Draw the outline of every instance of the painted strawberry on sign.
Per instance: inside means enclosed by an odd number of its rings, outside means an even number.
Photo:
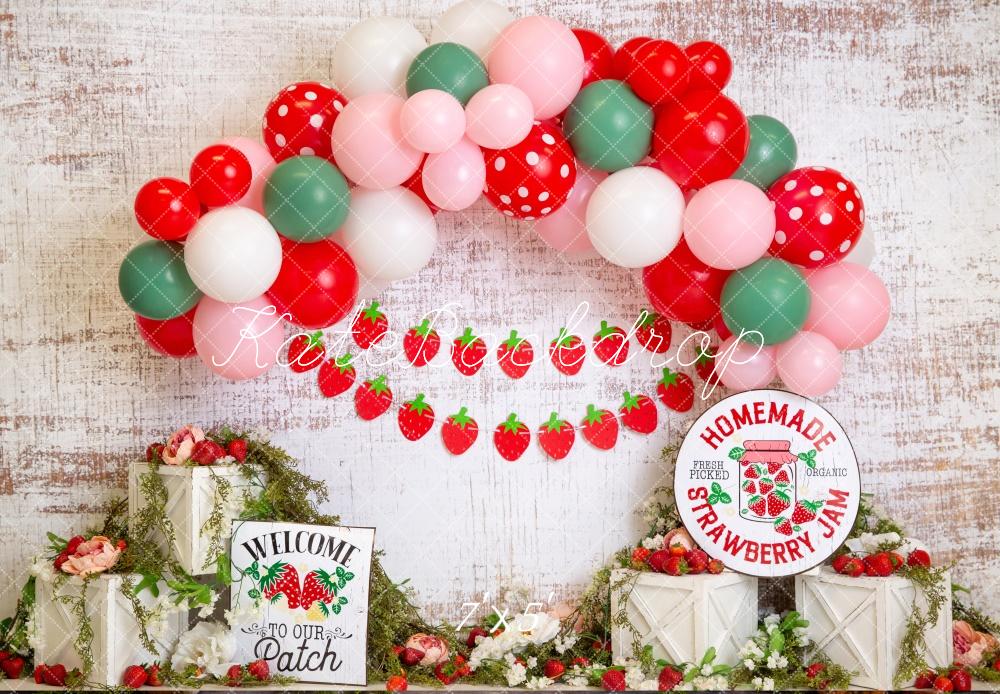
[[[400,430],[404,437],[411,441],[418,440],[428,433],[433,426],[435,419],[434,412],[430,404],[425,401],[424,393],[418,393],[414,399],[406,402],[399,410],[397,419]]]
[[[279,561],[270,566],[263,566],[264,573],[259,580],[260,591],[263,598],[273,603],[280,597],[284,595],[288,609],[297,609],[301,603],[301,592],[298,573],[294,566],[282,561]]]
[[[533,361],[533,347],[527,339],[519,337],[516,330],[511,330],[509,337],[501,343],[497,350],[497,361],[502,371],[510,377],[514,379],[522,378],[528,371]]]
[[[616,326],[610,326],[607,321],[601,321],[600,329],[593,337],[593,350],[596,357],[609,366],[619,366],[627,360],[629,347],[627,335],[624,330]]]
[[[617,441],[619,430],[617,418],[610,410],[604,409],[599,410],[592,404],[588,404],[586,414],[581,425],[581,431],[584,439],[597,448],[603,450],[609,450],[614,447]]]
[[[331,613],[340,614],[344,605],[348,605],[348,598],[338,594],[356,574],[338,566],[333,575],[322,569],[315,569],[309,572],[303,580],[301,604],[301,609],[308,611],[315,602],[322,617],[329,617]]]
[[[384,313],[380,311],[378,302],[372,301],[370,305],[357,314],[351,328],[352,337],[360,349],[368,349],[382,340],[388,331],[388,321]]]
[[[767,515],[774,517],[778,516],[790,507],[791,500],[787,493],[780,490],[775,490],[766,495],[767,507]]]
[[[352,363],[353,355],[346,354],[336,358],[324,361],[319,370],[318,381],[321,393],[326,397],[333,397],[349,390],[356,381],[356,371]]]
[[[323,335],[322,331],[316,331],[312,333],[295,335],[289,344],[287,358],[289,369],[297,373],[302,373],[320,366],[326,356],[326,350],[322,340]]]
[[[640,345],[649,352],[658,353],[666,353],[670,348],[672,336],[672,325],[665,317],[644,308],[640,313],[639,320],[635,336]]]
[[[558,371],[569,376],[576,375],[582,368],[586,353],[585,345],[580,337],[569,333],[564,326],[560,331],[557,338],[551,342],[549,348],[550,360]]]
[[[443,443],[448,451],[454,455],[461,455],[470,448],[477,439],[479,431],[477,421],[468,415],[467,408],[463,406],[457,413],[449,416],[443,425],[441,430]]]
[[[403,339],[403,349],[408,362],[415,367],[422,367],[431,361],[438,352],[440,347],[440,338],[436,330],[434,330],[429,319],[424,319],[420,324],[409,329]]]
[[[559,418],[557,412],[552,411],[547,421],[539,427],[538,438],[539,444],[545,453],[554,460],[560,460],[566,457],[570,451],[575,440],[575,431],[573,426],[567,421]]]
[[[623,425],[637,433],[648,434],[655,430],[657,424],[658,416],[655,404],[648,396],[640,394],[634,396],[626,390],[623,395],[623,402],[619,409]]]
[[[516,413],[510,413],[507,419],[494,429],[494,445],[499,454],[505,459],[512,462],[520,458],[527,449],[530,443],[530,431],[524,423],[518,420]]]
[[[479,337],[474,334],[471,327],[466,327],[462,334],[453,341],[452,352],[452,361],[456,368],[462,375],[469,376],[475,375],[481,368],[487,355],[487,348],[485,342]]]
[[[819,509],[823,506],[823,501],[799,500],[796,503],[791,516],[791,522],[799,524],[811,521],[816,519]]]
[[[387,384],[385,375],[381,375],[374,379],[366,381],[355,391],[355,404],[357,413],[363,420],[371,420],[385,413],[391,405],[393,395]]]
[[[668,368],[663,368],[663,376],[657,386],[657,395],[666,407],[677,412],[686,412],[692,408],[694,401],[694,385],[692,379],[684,373],[675,372]]]

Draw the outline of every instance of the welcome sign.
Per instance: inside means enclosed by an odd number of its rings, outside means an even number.
[[[243,522],[235,525],[232,540],[233,575],[241,579],[232,588],[232,605],[240,607],[255,603],[262,605],[262,618],[237,628],[238,658],[241,662],[264,658],[275,672],[309,682],[365,686],[369,586],[375,529],[283,523]]]
[[[855,452],[844,430],[828,411],[806,398],[785,391],[757,390],[731,396],[706,411],[690,429],[679,451],[675,472],[675,495],[679,513],[688,532],[705,551],[735,571],[758,576],[782,576],[800,573],[823,562],[844,542],[856,519],[860,498],[860,479]]]

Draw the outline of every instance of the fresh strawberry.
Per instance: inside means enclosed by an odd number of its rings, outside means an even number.
[[[884,577],[890,576],[894,570],[893,564],[887,552],[880,552],[878,553],[869,555],[864,558],[865,572],[869,575]]]
[[[687,551],[685,555],[685,560],[687,563],[690,574],[699,574],[707,570],[708,564],[708,556],[702,549],[695,548]]]
[[[821,501],[798,500],[796,503],[792,513],[791,520],[792,523],[799,524],[811,521],[815,519],[818,511],[824,502]]]
[[[408,683],[407,678],[403,675],[392,675],[387,679],[385,687],[387,692],[405,692],[408,688]]]
[[[200,465],[211,465],[220,458],[226,455],[225,449],[217,443],[208,439],[203,439],[195,444],[192,450],[190,460]]]
[[[59,553],[53,563],[55,569],[60,570],[65,562],[70,558],[70,553],[68,550],[64,550]]]
[[[489,636],[489,632],[484,628],[480,626],[475,626],[470,631],[466,640],[466,644],[469,649],[474,648],[478,643],[478,639],[481,637],[485,638]]]
[[[588,404],[586,414],[581,425],[581,431],[584,438],[595,447],[602,450],[608,450],[614,447],[618,437],[619,427],[617,419],[611,411],[604,409],[599,410],[592,404]]]
[[[560,331],[558,337],[550,343],[549,349],[550,359],[557,370],[565,375],[571,376],[577,374],[582,368],[586,353],[586,348],[580,337],[570,334],[564,326]]]
[[[652,571],[660,573],[666,573],[666,565],[671,556],[670,552],[662,549],[652,552],[647,559],[647,563]]]
[[[44,673],[47,667],[43,664],[38,664],[34,669],[33,674],[34,682],[37,684],[42,684],[44,681]]]
[[[315,569],[306,574],[302,584],[300,608],[308,611],[315,601],[328,605],[335,601],[337,594],[337,583],[336,578],[331,576],[327,571],[320,569]]]
[[[632,430],[642,434],[648,434],[655,430],[657,423],[657,410],[653,401],[647,396],[640,394],[634,397],[626,390],[623,395],[623,403],[619,409],[621,416],[622,424]]]
[[[527,426],[518,420],[516,413],[510,413],[506,421],[497,426],[494,432],[494,444],[497,450],[503,458],[509,461],[516,461],[528,448],[530,441],[530,431]]]
[[[0,661],[0,665],[7,679],[19,679],[22,675],[25,663],[24,658],[18,655],[12,655]]]
[[[324,361],[319,370],[318,381],[321,393],[326,397],[333,397],[347,391],[354,385],[356,378],[356,371],[352,363],[353,355],[346,354],[336,358]]]
[[[665,665],[659,674],[658,679],[658,691],[672,691],[677,685],[683,681],[684,677],[683,673],[679,670],[669,665]]]
[[[766,477],[759,479],[759,490],[762,495],[767,495],[770,491],[774,489],[775,485],[772,479]]]
[[[717,351],[717,346],[711,345],[706,348],[701,346],[698,347],[696,355],[695,366],[696,373],[704,380],[716,386],[719,382],[718,374],[715,370]]]
[[[310,334],[301,334],[294,336],[289,345],[287,359],[289,368],[294,372],[299,373],[308,371],[319,366],[325,358],[326,350],[322,340],[323,335],[322,331],[316,331]]]
[[[478,434],[478,423],[467,414],[467,408],[463,406],[458,413],[449,416],[443,425],[441,431],[444,444],[447,450],[454,455],[460,455],[470,448],[477,438]]]
[[[833,558],[831,566],[835,572],[842,573],[845,566],[852,558],[849,554],[841,554]]]
[[[1000,672],[1000,657],[996,658],[998,659],[995,659],[992,666],[994,671]]]
[[[6,650],[0,650],[0,662],[2,662],[12,657],[12,653],[10,651]]]
[[[575,440],[575,429],[568,421],[559,419],[557,412],[551,412],[548,420],[539,428],[538,435],[539,444],[545,453],[555,460],[560,460],[566,457],[570,451]]]
[[[754,495],[748,501],[748,507],[751,512],[758,516],[764,516],[766,512],[766,501],[764,497],[758,495]]]
[[[656,313],[643,309],[640,313],[640,320],[636,332],[636,338],[642,347],[651,353],[663,353],[669,350],[672,336],[672,326],[668,320]]]
[[[909,566],[920,567],[931,567],[931,559],[928,553],[922,549],[916,549],[911,551],[907,558],[907,563]]]
[[[411,441],[418,440],[428,433],[435,423],[435,416],[432,407],[424,399],[424,393],[418,393],[413,400],[405,402],[403,406],[399,409],[397,418],[400,430],[404,437]]]
[[[913,688],[920,689],[931,689],[938,674],[933,670],[929,669],[918,674],[913,684]]]
[[[645,564],[652,553],[650,549],[640,546],[633,549],[631,556],[631,561],[634,566],[639,567]]]
[[[530,342],[526,339],[518,336],[516,330],[511,330],[509,337],[501,343],[497,350],[497,359],[501,370],[513,379],[519,379],[526,374],[533,361],[533,348]]]
[[[360,349],[368,349],[382,340],[388,331],[388,322],[386,316],[380,311],[378,302],[373,301],[370,305],[357,314],[351,328],[352,337]]]
[[[453,341],[452,354],[452,360],[456,368],[462,375],[471,376],[475,374],[481,369],[487,354],[487,347],[483,340],[473,334],[471,327],[466,327],[462,335]]]
[[[267,661],[262,659],[258,659],[247,664],[246,669],[249,675],[259,681],[267,681],[270,677],[270,673]]]
[[[225,680],[226,678],[226,684],[231,687],[240,687],[244,675],[243,666],[238,664],[234,664],[229,667],[226,673]]]
[[[694,383],[688,375],[673,371],[668,368],[664,368],[662,377],[657,386],[657,395],[666,407],[677,412],[686,412],[692,408],[694,400]]]
[[[851,577],[857,577],[863,574],[865,571],[864,563],[859,558],[852,558],[847,562],[846,562],[841,573]]]
[[[404,666],[411,667],[418,665],[423,659],[425,655],[425,652],[411,647],[405,647],[399,654],[399,660]]]
[[[711,574],[721,574],[724,570],[724,564],[720,560],[716,559],[711,559],[708,563],[707,571]]]
[[[685,546],[679,543],[671,543],[667,550],[671,556],[679,556],[681,557],[685,556],[688,550]]]
[[[899,554],[895,552],[887,552],[894,571],[898,569],[906,563],[904,558]]]
[[[682,556],[677,556],[671,555],[664,564],[664,574],[675,576],[683,575],[689,572],[689,567],[686,559]]]
[[[148,686],[157,687],[162,686],[163,682],[160,673],[160,667],[159,663],[153,663],[147,667],[147,677],[148,675],[147,684]]]
[[[614,669],[609,669],[604,672],[601,677],[601,682],[605,690],[612,692],[625,691],[627,687],[625,674],[622,670]]]
[[[936,678],[933,684],[933,689],[938,692],[943,692],[945,693],[954,691],[954,686],[951,680],[947,676],[941,675]]]
[[[806,668],[805,673],[807,677],[811,679],[815,678],[823,672],[826,668],[826,664],[820,661],[809,664]]]
[[[62,664],[57,664],[53,665],[43,665],[42,683],[50,686],[65,687],[67,672],[66,667]]]
[[[972,679],[970,673],[963,669],[959,668],[954,668],[949,671],[948,676],[953,686],[953,690],[957,692],[964,692],[971,691],[972,687]]]
[[[742,476],[746,479],[756,479],[760,478],[761,474],[761,469],[758,465],[754,464],[746,467]]]
[[[148,675],[145,669],[139,665],[129,665],[124,671],[122,678],[122,682],[123,686],[129,689],[137,689],[143,686],[148,679]]]
[[[246,440],[241,438],[236,438],[229,442],[226,447],[226,453],[236,459],[238,463],[245,463],[248,451],[248,444]]]
[[[767,507],[767,515],[774,517],[779,515],[789,508],[790,504],[790,498],[788,494],[780,490],[775,490],[766,495]]]
[[[389,408],[392,402],[392,392],[387,385],[385,375],[380,375],[375,379],[366,381],[355,391],[355,405],[358,416],[365,420],[371,420],[385,413]]]
[[[273,603],[282,594],[286,599],[288,608],[293,610],[298,608],[301,603],[301,594],[298,573],[294,566],[285,562],[279,561],[269,567],[264,565],[264,574],[258,583],[263,597]]]
[[[146,453],[146,461],[151,463],[154,459],[158,460],[161,459],[164,446],[162,443],[152,443],[147,446]]]
[[[791,536],[793,533],[793,527],[791,523],[787,518],[780,517],[775,520],[774,525],[775,531],[782,535]]]
[[[609,366],[619,366],[627,360],[629,346],[627,336],[624,330],[616,326],[609,326],[608,321],[601,321],[600,329],[593,337],[593,350],[596,357]]]
[[[431,326],[430,319],[424,319],[420,324],[409,329],[403,339],[403,349],[409,363],[415,367],[422,367],[431,361],[438,352],[440,347],[440,338],[437,332]]]
[[[754,480],[745,480],[742,484],[743,491],[751,495],[755,495],[757,491],[757,487]]]
[[[71,554],[76,552],[79,547],[82,543],[86,541],[85,537],[81,535],[75,535],[68,540],[66,546],[65,551]]]
[[[565,672],[565,665],[557,659],[552,658],[547,661],[544,666],[543,673],[546,678],[553,680],[558,680]]]
[[[787,469],[781,469],[775,474],[774,479],[775,483],[779,485],[786,485],[790,484],[790,477]]]

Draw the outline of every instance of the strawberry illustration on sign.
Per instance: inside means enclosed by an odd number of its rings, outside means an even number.
[[[614,447],[617,441],[619,430],[618,420],[613,413],[606,409],[599,410],[592,404],[588,404],[586,413],[581,426],[582,436],[592,445],[601,450],[608,450]]]
[[[566,457],[570,451],[575,440],[575,429],[568,421],[558,418],[557,412],[551,412],[548,420],[540,428],[538,434],[539,443],[545,453],[555,460],[560,460]]]
[[[325,358],[326,350],[322,340],[323,331],[316,331],[308,335],[302,334],[295,336],[289,344],[287,358],[289,368],[295,373],[303,373],[319,366]]]
[[[569,376],[576,375],[582,368],[586,352],[586,347],[580,337],[569,333],[564,326],[560,331],[558,337],[551,342],[549,348],[550,360],[558,371]]]
[[[324,361],[319,370],[318,381],[321,393],[326,397],[333,397],[349,390],[356,381],[356,371],[352,364],[353,355],[346,354],[336,358]]]
[[[694,384],[690,377],[685,374],[673,371],[668,368],[664,368],[662,377],[657,386],[657,395],[666,407],[677,412],[686,412],[692,408],[694,401]]]
[[[774,528],[776,532],[782,535],[789,536],[793,535],[794,532],[797,532],[801,529],[797,526],[795,526],[786,518],[780,517],[774,521]]]
[[[799,500],[795,505],[791,517],[792,523],[800,524],[815,520],[818,512],[823,505],[822,501]]]
[[[314,569],[307,574],[303,582],[301,608],[307,611],[316,603],[322,617],[329,617],[331,613],[340,614],[344,606],[348,604],[348,598],[338,594],[345,587],[347,582],[354,578],[354,573],[346,570],[338,565],[333,575],[322,569]]]
[[[636,333],[636,338],[641,346],[647,351],[655,353],[664,353],[669,350],[672,337],[672,327],[669,321],[665,317],[644,308],[640,313],[640,318]]]
[[[475,374],[481,369],[487,354],[487,348],[483,340],[473,334],[471,327],[466,327],[462,335],[453,341],[452,354],[452,360],[456,368],[462,375],[471,376]]]
[[[380,311],[378,302],[372,300],[372,303],[357,315],[352,326],[352,336],[356,344],[362,349],[368,349],[382,340],[388,331],[388,322],[386,316]]]
[[[775,518],[789,508],[791,501],[787,493],[780,490],[774,490],[767,494],[766,498],[767,504],[767,515]]]
[[[281,596],[285,597],[288,609],[297,609],[301,603],[301,596],[298,572],[293,565],[279,561],[270,566],[263,566],[264,573],[259,580],[260,591],[263,598],[274,604]]]
[[[530,431],[526,425],[519,421],[515,413],[510,413],[508,417],[504,422],[497,426],[494,432],[494,445],[499,454],[505,459],[512,462],[520,458],[527,449],[530,443]]]
[[[355,391],[355,404],[357,413],[363,420],[372,420],[386,412],[392,403],[392,392],[387,385],[385,375],[380,375],[375,379],[366,381]]]
[[[623,395],[623,402],[619,409],[623,425],[637,433],[648,434],[655,430],[658,418],[657,410],[653,401],[647,396],[641,394],[634,396],[626,390]]]
[[[749,498],[748,507],[756,516],[764,516],[766,513],[766,501],[764,497],[759,495],[754,495]]]
[[[432,360],[439,350],[440,346],[440,338],[437,332],[431,326],[430,319],[424,319],[420,324],[409,329],[403,339],[403,348],[405,356],[411,365],[415,367],[422,367]]]
[[[518,336],[516,330],[511,330],[509,337],[501,343],[497,350],[497,360],[501,370],[513,379],[519,379],[526,374],[533,361],[533,348],[530,342],[526,339]]]
[[[601,361],[610,366],[619,366],[626,361],[629,348],[627,336],[624,330],[616,326],[610,326],[607,321],[601,321],[600,328],[593,338],[594,343],[593,348],[594,353]]]
[[[399,410],[397,419],[400,430],[404,437],[412,441],[418,440],[428,433],[434,424],[434,412],[430,404],[425,401],[423,393],[418,393],[414,399],[406,402]]]
[[[458,413],[449,416],[443,425],[441,430],[443,443],[448,451],[454,455],[461,455],[471,447],[478,437],[478,423],[467,414],[467,408],[463,406]]]

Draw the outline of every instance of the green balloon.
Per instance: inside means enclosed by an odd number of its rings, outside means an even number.
[[[743,161],[732,177],[749,182],[765,191],[774,181],[794,169],[797,158],[797,146],[791,133],[785,125],[776,119],[765,115],[753,115],[748,117],[750,140],[748,149]]]
[[[618,80],[602,80],[592,83],[579,92],[567,110],[563,128],[577,158],[586,165],[608,172],[613,172],[634,166],[648,154],[651,143],[653,120],[653,112],[650,106],[637,97],[628,85]]]
[[[430,45],[419,53],[410,65],[407,73],[406,86],[408,96],[427,89],[441,90],[454,96],[464,107],[475,93],[488,86],[489,82],[486,68],[478,55],[468,48],[456,43],[445,42]]]
[[[132,248],[121,263],[118,279],[120,293],[131,310],[144,317],[157,320],[165,320],[181,315],[195,306],[202,297],[202,293],[190,278],[183,260],[183,247],[180,243],[151,240]]]
[[[264,191],[264,209],[266,217],[281,235],[294,241],[313,242],[325,239],[339,229],[348,216],[350,197],[347,181],[338,169],[326,160],[316,156],[295,156],[282,161],[269,175]]]
[[[802,327],[809,311],[811,298],[810,291],[802,274],[794,265],[777,258],[765,257],[744,268],[733,272],[724,285],[721,300],[723,320],[731,332],[737,336],[755,330],[762,335],[764,345],[770,345],[782,342],[794,336]]]

